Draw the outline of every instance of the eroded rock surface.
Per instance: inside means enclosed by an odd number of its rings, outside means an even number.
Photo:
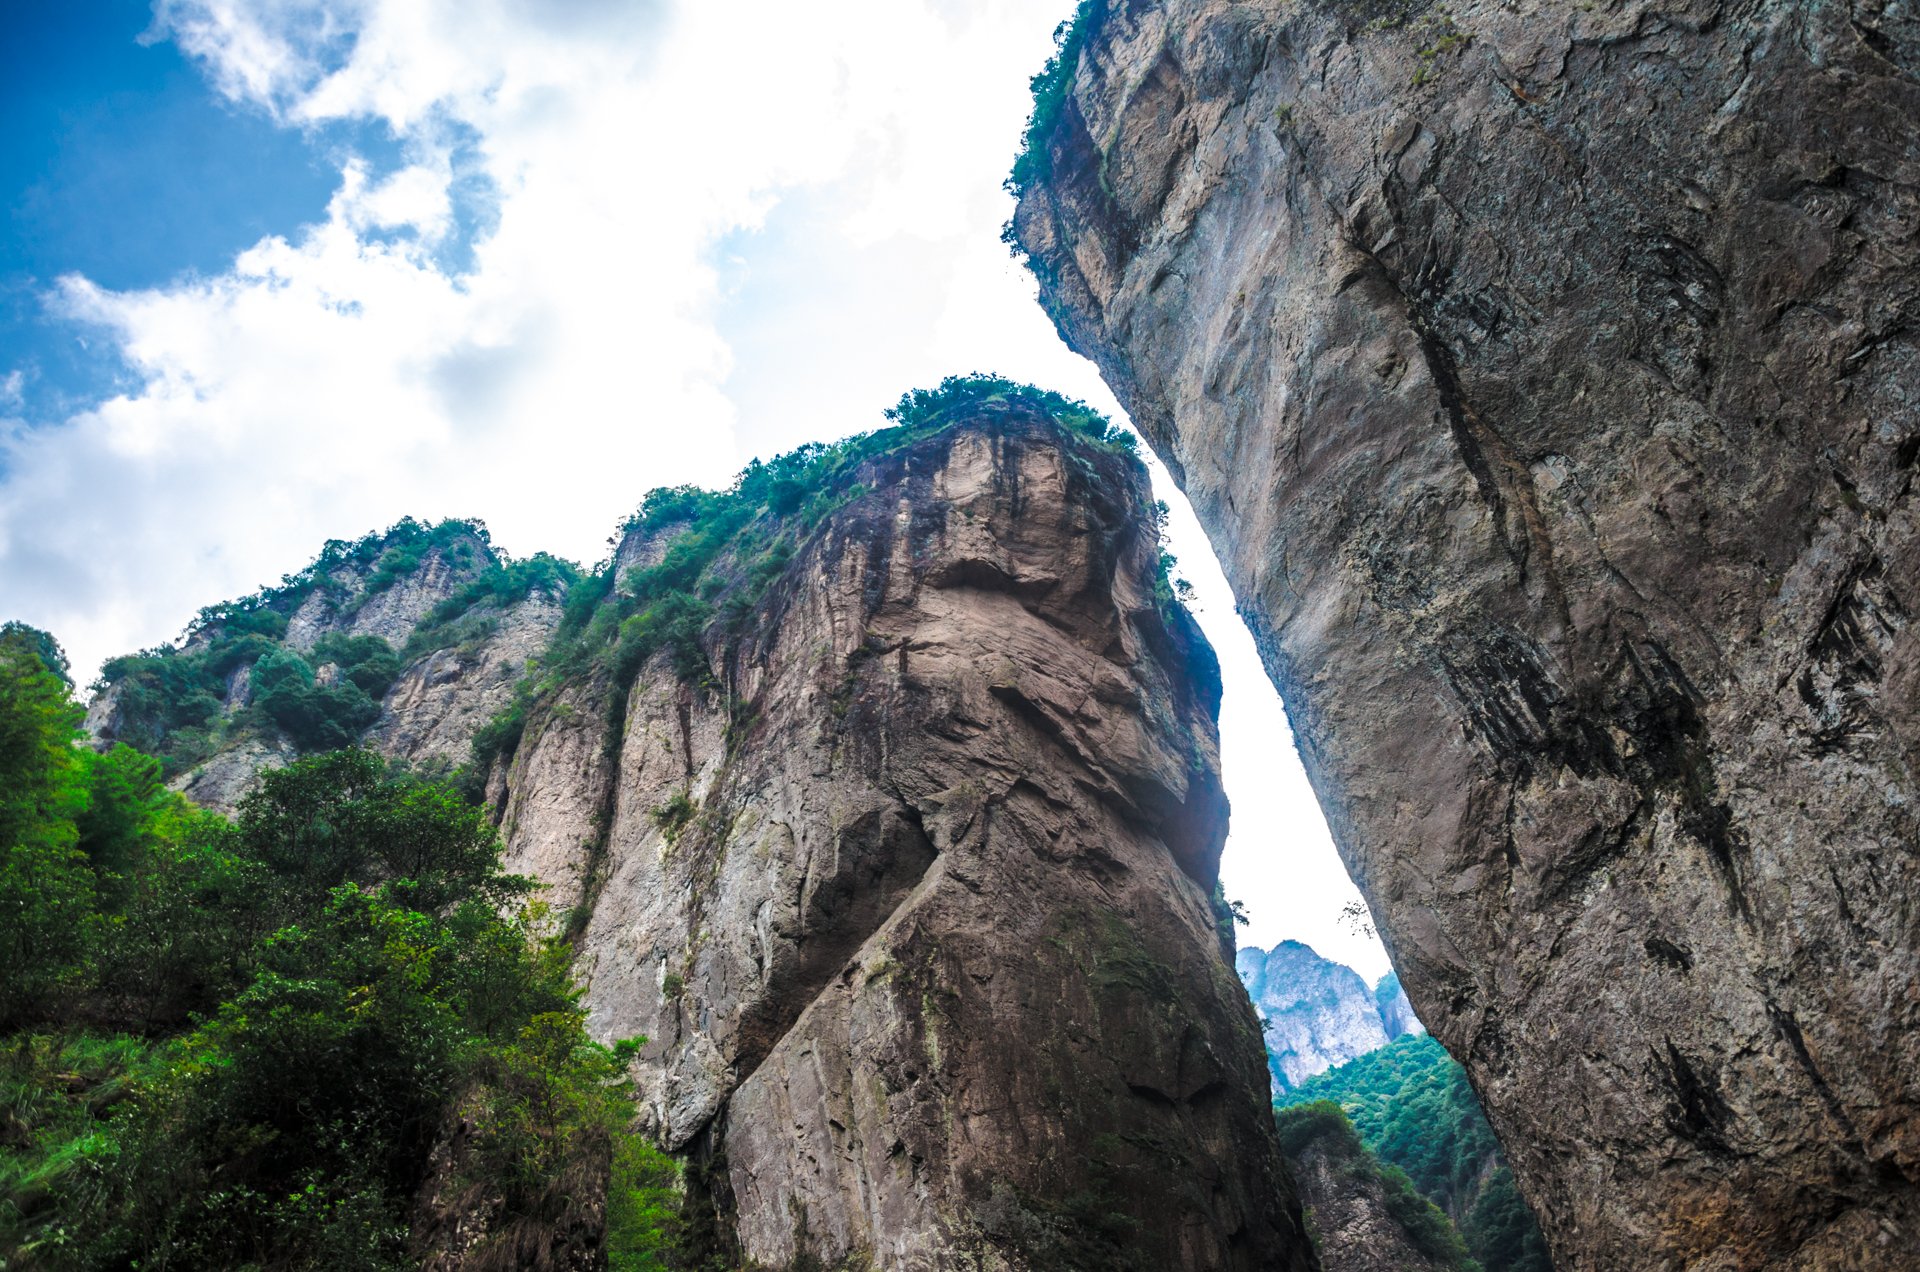
[[[647,1123],[668,1145],[690,1151],[741,1256],[763,1266],[983,1267],[1306,1268],[1310,1257],[1271,1129],[1258,1029],[1221,946],[1209,901],[1225,826],[1214,721],[1218,690],[1211,653],[1183,611],[1155,602],[1156,543],[1140,466],[1020,410],[992,411],[865,461],[839,507],[799,535],[792,557],[725,634],[709,630],[702,675],[659,653],[625,687],[602,673],[582,675],[531,719],[501,790],[511,861],[556,882],[576,913],[593,1027],[604,1038],[649,1037],[636,1069]],[[630,541],[619,561],[659,559]]]
[[[400,658],[400,673],[380,697],[378,718],[360,732],[359,741],[421,771],[444,774],[467,762],[472,736],[512,702],[516,685],[549,642],[560,621],[563,593],[558,587],[534,586],[520,594],[472,596],[467,589],[503,563],[476,523],[450,523],[473,531],[441,535],[409,564],[384,573],[385,555],[331,564],[328,555],[286,585],[227,607],[242,622],[272,610],[285,624],[234,655],[220,687],[217,722],[208,720],[213,752],[173,778],[171,785],[205,808],[232,813],[261,769],[282,767],[301,753],[285,732],[253,706],[253,666],[265,650],[312,656],[314,684],[321,687],[341,685],[343,670],[314,652],[325,637],[375,638]],[[84,723],[91,744],[101,748],[126,739],[160,752],[166,748],[151,687],[143,691],[147,718],[127,718],[125,686],[114,682],[94,695]],[[209,656],[231,634],[217,617],[197,625],[171,652],[184,660]]]
[[[1920,18],[1909,3],[1838,3],[1167,0],[1099,5],[1065,110],[1045,139],[1048,171],[1025,191],[1015,224],[1065,336],[1092,357],[1194,500],[1288,704],[1310,775],[1420,1016],[1467,1066],[1560,1259],[1573,1267],[1902,1267],[1920,1245],[1920,997],[1915,981],[1920,562],[1912,487],[1920,435]]]
[[[1291,1089],[1306,1078],[1384,1046],[1403,1029],[1389,1034],[1380,1004],[1362,978],[1350,968],[1323,958],[1303,943],[1286,940],[1269,951],[1250,946],[1236,951],[1236,969],[1261,1020],[1270,1071],[1276,1092]]]
[[[1425,1204],[1403,1191],[1391,1197],[1378,1163],[1358,1140],[1351,1127],[1342,1123],[1330,1125],[1289,1150],[1288,1159],[1323,1272],[1455,1272],[1461,1262],[1428,1247],[1407,1226],[1408,1218],[1425,1210]],[[1428,1227],[1444,1229],[1447,1221],[1436,1213],[1428,1219]]]

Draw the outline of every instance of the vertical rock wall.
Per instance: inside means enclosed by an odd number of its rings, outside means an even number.
[[[627,688],[594,674],[572,682],[531,720],[502,789],[511,860],[554,881],[577,917],[593,1028],[606,1037],[648,1036],[637,1070],[650,1129],[699,1160],[723,1226],[755,1265],[938,1268],[1304,1269],[1311,1259],[1272,1133],[1259,1031],[1221,946],[1209,901],[1225,827],[1214,721],[1219,689],[1211,653],[1184,611],[1155,602],[1157,546],[1143,469],[1022,410],[991,411],[871,459],[726,639],[709,632],[704,676],[659,653]],[[618,559],[653,560],[659,549],[630,541]]]
[[[1195,502],[1289,708],[1310,774],[1420,1016],[1467,1066],[1559,1257],[1572,1267],[1908,1267],[1920,1245],[1920,993],[1916,939],[1920,558],[1913,487],[1920,438],[1920,14],[1893,0],[1549,4],[1537,0],[1116,0],[1092,5],[1083,52],[1015,221],[1049,307],[1071,344],[1092,356]]]

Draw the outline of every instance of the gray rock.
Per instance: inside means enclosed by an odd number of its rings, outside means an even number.
[[[1920,1245],[1920,961],[1916,957],[1920,557],[1913,492],[1920,431],[1920,20],[1906,2],[1546,4],[1540,0],[1115,0],[1079,61],[1070,102],[1046,140],[1052,175],[1027,190],[1015,222],[1060,329],[1100,368],[1195,504],[1286,702],[1310,777],[1420,1016],[1467,1066],[1560,1261],[1571,1267],[1902,1267]]]
[[[1419,1035],[1427,1032],[1407,998],[1396,973],[1389,972],[1376,983],[1373,992],[1387,1037],[1392,1040],[1408,1034]]]
[[[552,882],[555,901],[574,908],[592,1030],[601,1038],[648,1037],[634,1070],[646,1128],[719,1171],[720,1217],[755,1266],[851,1265],[903,1270],[991,1267],[1307,1268],[1310,1256],[1273,1138],[1257,1025],[1219,945],[1209,903],[1227,816],[1218,776],[1213,659],[1189,618],[1154,603],[1155,541],[1143,471],[1030,415],[1003,413],[964,423],[867,462],[854,477],[865,489],[811,529],[730,639],[708,633],[709,681],[686,684],[659,654],[623,693],[600,672],[579,675],[533,717],[502,784],[510,861]]]
[[[1330,1125],[1289,1148],[1288,1162],[1298,1188],[1322,1272],[1452,1272],[1460,1263],[1426,1247],[1408,1227],[1391,1199],[1377,1160],[1366,1150],[1349,1124]],[[1406,1193],[1397,1198],[1401,1207],[1409,1206]],[[1448,1222],[1436,1215],[1438,1227]]]
[[[1307,1078],[1386,1045],[1393,1035],[1386,1030],[1378,1002],[1359,975],[1346,966],[1323,958],[1303,943],[1286,940],[1267,952],[1252,946],[1237,951],[1236,968],[1262,1021],[1269,1068],[1276,1092],[1291,1089]]]

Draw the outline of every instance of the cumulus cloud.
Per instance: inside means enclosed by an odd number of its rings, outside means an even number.
[[[616,0],[160,0],[149,38],[173,39],[202,66],[211,89],[296,129],[344,120],[385,126],[405,160],[394,168],[348,157],[325,215],[297,232],[253,245],[224,272],[146,291],[110,292],[81,277],[63,278],[49,302],[58,316],[120,352],[133,387],[84,413],[0,438],[0,575],[13,607],[63,633],[81,663],[171,635],[196,605],[251,588],[300,564],[325,537],[354,535],[405,515],[483,515],[509,547],[595,558],[609,526],[656,483],[723,480],[751,451],[868,425],[910,370],[925,379],[948,370],[865,353],[889,347],[884,292],[915,292],[923,326],[937,320],[955,266],[950,244],[998,224],[997,182],[1018,131],[1024,75],[1043,54],[1052,17],[1020,0],[848,0],[811,6]],[[739,366],[733,329],[750,336],[785,331],[808,360],[771,358],[772,377]],[[812,208],[808,244],[763,233],[784,200]],[[778,284],[783,252],[805,257],[821,304]],[[833,365],[858,368],[859,409],[834,388]],[[985,84],[999,87],[996,111],[954,110]],[[911,273],[874,276],[863,265],[882,256]],[[1029,308],[1023,280],[1008,279],[1010,303]],[[774,307],[749,313],[743,293]]]
[[[733,0],[157,0],[149,39],[171,39],[202,67],[211,92],[315,136],[342,120],[389,133],[400,160],[343,159],[335,195],[310,226],[241,251],[228,270],[145,291],[111,292],[80,276],[61,279],[50,303],[63,320],[116,349],[130,371],[127,391],[67,420],[7,423],[20,401],[18,373],[0,384],[0,590],[11,613],[55,630],[85,670],[107,655],[170,638],[198,606],[248,591],[304,563],[326,538],[355,536],[406,515],[484,517],[506,547],[596,559],[610,528],[652,485],[722,481],[748,457],[872,426],[899,392],[953,372],[992,368],[1116,407],[1089,365],[1064,350],[997,236],[1012,204],[1000,187],[1027,111],[1026,85],[1073,0]],[[1314,867],[1336,894],[1318,903],[1330,931],[1345,885],[1269,694],[1227,754],[1244,775],[1249,900],[1304,891],[1263,881],[1262,869]],[[1261,700],[1259,670],[1196,528],[1180,530],[1242,701]],[[1316,929],[1302,914],[1277,918],[1264,940]]]

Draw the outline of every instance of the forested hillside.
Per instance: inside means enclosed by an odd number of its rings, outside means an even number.
[[[1279,1097],[1275,1107],[1285,1110],[1323,1100],[1343,1110],[1367,1148],[1383,1162],[1404,1172],[1415,1189],[1453,1219],[1471,1254],[1486,1272],[1550,1272],[1551,1267],[1538,1226],[1520,1195],[1463,1070],[1432,1037],[1404,1036],[1390,1045],[1314,1076]]]
[[[0,632],[0,1243],[0,1266],[12,1269],[171,1268],[370,1269],[420,1266],[445,1251],[458,1268],[591,1267],[603,1245],[619,1272],[668,1267],[677,1168],[625,1129],[632,1113],[620,1066],[637,1042],[601,1047],[587,1039],[565,945],[555,937],[526,880],[502,873],[494,828],[448,787],[393,774],[370,751],[332,751],[265,775],[232,821],[193,808],[163,787],[161,761],[122,745],[100,754],[73,745],[81,723],[57,643],[13,623]]]

